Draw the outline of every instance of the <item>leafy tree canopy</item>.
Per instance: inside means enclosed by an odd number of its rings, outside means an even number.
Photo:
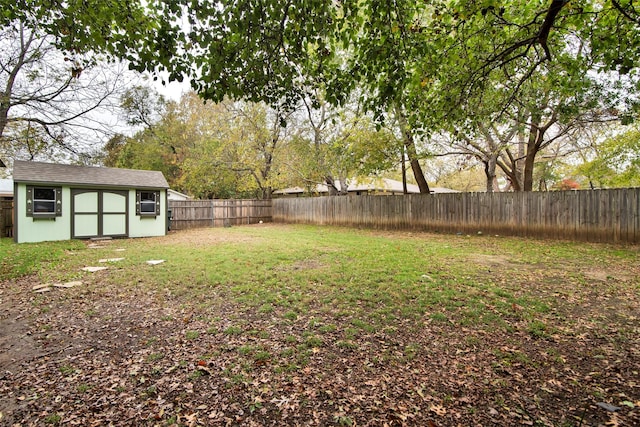
[[[343,101],[357,82],[363,83],[371,93],[369,106],[387,108],[388,103],[408,100],[455,105],[484,91],[488,84],[503,80],[514,92],[547,61],[561,61],[566,54],[581,58],[579,68],[613,71],[622,75],[635,74],[640,62],[640,12],[632,0],[533,0],[512,0],[508,2],[460,0],[409,1],[347,0],[339,2],[320,0],[215,1],[211,0],[99,1],[2,0],[2,22],[19,19],[31,22],[57,37],[58,45],[71,52],[96,50],[129,60],[136,70],[168,71],[170,80],[190,79],[194,88],[207,99],[221,101],[225,96],[290,105],[313,86],[326,88],[325,99],[333,103]],[[425,91],[432,96],[424,100]]]
[[[583,163],[575,171],[586,178],[590,186],[606,188],[617,187],[631,187],[640,186],[640,131],[639,127],[634,127],[618,135],[608,138],[597,147],[597,155],[593,160]]]
[[[30,28],[55,37],[56,47],[66,52],[80,54],[90,52],[108,53],[112,59],[127,59],[139,61],[154,61],[152,53],[161,45],[162,28],[169,24],[158,19],[158,8],[145,6],[146,2],[133,0],[67,0],[63,2],[52,0],[0,0],[0,24],[4,27],[17,20]],[[156,61],[161,55],[169,55],[168,51],[158,51],[155,56]]]

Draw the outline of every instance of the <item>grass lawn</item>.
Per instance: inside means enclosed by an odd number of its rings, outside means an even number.
[[[120,240],[92,243],[79,241],[16,245],[8,239],[0,240],[0,425],[206,425],[439,426],[514,425],[557,426],[640,425],[640,248],[477,235],[466,236],[264,224],[253,226],[175,232],[163,238]],[[71,283],[74,287],[51,287],[45,292],[34,292],[34,285]],[[80,270],[86,266],[108,266],[106,270],[91,273]],[[159,265],[147,265],[147,260],[166,260]]]

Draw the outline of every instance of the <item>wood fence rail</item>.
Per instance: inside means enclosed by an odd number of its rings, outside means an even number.
[[[170,200],[168,204],[171,211],[171,230],[178,230],[207,227],[218,227],[245,224],[251,224],[271,221],[271,200],[238,200],[234,199],[222,200],[198,200],[176,201]]]
[[[604,242],[640,243],[640,188],[625,189],[537,192],[489,193],[462,193],[423,195],[322,197],[273,199],[273,222],[322,224],[387,229],[401,229],[472,233],[484,233]]]

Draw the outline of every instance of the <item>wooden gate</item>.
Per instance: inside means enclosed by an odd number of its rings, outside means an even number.
[[[13,200],[0,200],[0,237],[13,237]]]

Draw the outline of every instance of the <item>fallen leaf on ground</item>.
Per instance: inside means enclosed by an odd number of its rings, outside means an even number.
[[[599,402],[598,401],[597,406],[610,412],[616,412],[620,410],[622,408],[603,402]]]
[[[442,416],[446,415],[446,410],[443,406],[434,404],[435,405],[431,405],[430,410],[440,416]]]

